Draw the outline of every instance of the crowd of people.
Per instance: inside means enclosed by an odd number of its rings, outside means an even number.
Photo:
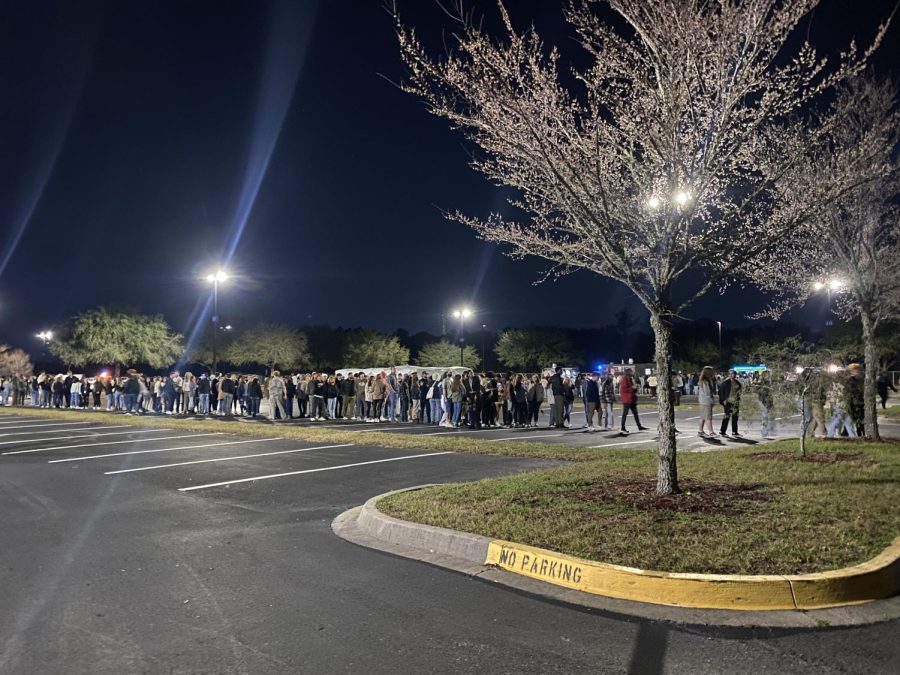
[[[537,426],[545,411],[551,428],[569,428],[576,400],[581,403],[585,417],[583,425],[588,432],[615,429],[615,404],[620,402],[619,432],[626,433],[629,412],[638,430],[643,430],[637,405],[639,395],[658,396],[660,383],[655,373],[639,377],[628,367],[568,376],[559,368],[532,374],[427,371],[400,373],[393,367],[376,374],[281,373],[275,370],[267,379],[254,375],[172,372],[164,376],[145,376],[131,369],[119,377],[106,373],[91,377],[70,373],[0,378],[0,405],[120,411],[128,415],[144,414],[260,417],[262,401],[267,400],[269,419],[351,420],[369,422],[414,423],[456,428],[461,426],[525,428]],[[731,371],[723,377],[708,366],[696,374],[673,373],[669,389],[673,397],[696,394],[700,413],[698,435],[705,438],[730,435],[738,438],[742,396],[747,389],[754,392],[761,414],[760,434],[769,439],[775,432],[775,404],[770,374],[766,371],[749,376]],[[861,433],[863,400],[861,367],[852,363],[845,377],[818,378],[803,400],[803,418],[813,433],[832,437],[842,432],[853,437]],[[877,386],[884,406],[888,388],[897,391],[884,375]],[[713,407],[720,404],[724,415],[717,434],[713,426]]]

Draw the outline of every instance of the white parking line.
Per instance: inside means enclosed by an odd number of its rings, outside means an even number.
[[[644,444],[652,443],[654,441],[649,438],[645,440],[640,440],[625,442],[620,442],[600,445],[592,446],[588,446],[592,449],[610,447],[623,446],[627,445]]]
[[[186,438],[217,435],[224,435],[219,432],[211,432],[209,433],[191,434],[156,438],[130,439],[119,441],[58,446],[15,451],[3,452],[2,455],[12,455],[68,449],[74,449],[88,447],[102,446],[116,444],[150,442],[158,442]],[[119,435],[130,433],[154,433],[158,431],[172,431],[169,429],[159,429],[161,430],[126,432],[112,432],[108,434],[97,434],[97,436]],[[86,436],[77,436],[73,437],[63,437],[63,439],[68,438],[82,438]]]
[[[260,453],[231,457],[206,459],[142,467],[104,472],[106,475],[110,475],[166,468],[213,462],[217,462],[237,460],[259,457],[306,452],[318,450],[352,446],[355,444],[347,443],[345,444],[329,445],[306,448]]]
[[[67,426],[78,425],[95,424],[95,422],[75,421],[71,422],[58,422],[34,424],[31,423],[19,426],[9,426],[0,428],[0,432],[5,432],[10,429],[32,429],[48,427]]]
[[[507,437],[495,439],[487,439],[488,442],[495,442],[513,440],[523,440],[535,438],[554,437],[565,435],[564,433],[542,434],[535,435],[526,433],[522,433],[517,436],[511,437]]]
[[[89,426],[66,429],[61,429],[45,431],[17,432],[6,434],[0,434],[1,437],[16,435],[55,434],[53,433],[67,433],[75,431],[102,430],[125,428],[131,425],[112,425],[110,426],[97,426],[93,427]]]
[[[39,418],[32,418],[29,416],[16,416],[0,415],[0,419],[4,420],[0,424],[1,425],[17,423],[30,419],[41,419]]]
[[[263,439],[254,439],[201,445],[183,446],[172,448],[154,449],[124,452],[60,459],[47,461],[50,463],[56,463],[87,460],[138,454],[144,454],[212,447],[218,447],[228,445],[240,444],[257,442],[261,443],[266,442],[285,440],[281,438],[265,438]]]
[[[226,481],[195,486],[180,488],[178,490],[184,492],[235,484],[312,473],[336,470],[380,463],[390,462],[452,454],[452,452],[445,451],[406,456],[376,460],[336,466],[296,471],[237,479]]]

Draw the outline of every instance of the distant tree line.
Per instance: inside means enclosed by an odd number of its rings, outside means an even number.
[[[366,328],[299,327],[265,323],[234,332],[219,332],[217,343],[218,369],[307,369],[327,372],[341,368],[366,368],[410,363],[427,367],[455,366],[460,364],[460,343],[425,332],[411,334],[401,329],[390,335]],[[62,365],[79,369],[91,366],[161,370],[174,366],[213,367],[211,330],[187,345],[183,336],[173,331],[162,317],[99,307],[79,314],[55,329],[51,352]],[[613,325],[595,329],[552,327],[509,328],[498,332],[467,332],[462,358],[465,367],[489,370],[537,371],[555,364],[584,369],[632,360],[638,364],[652,360],[653,342],[650,332],[637,331],[625,312]],[[820,334],[786,322],[723,330],[720,350],[718,326],[714,320],[682,321],[673,326],[674,365],[677,370],[694,373],[706,365],[722,370],[759,352],[758,346],[794,337],[818,345],[843,362],[862,361],[865,349],[858,324],[839,323]],[[896,367],[900,352],[900,327],[886,322],[879,330],[879,370]],[[19,370],[26,374],[31,366],[27,353],[5,347],[0,350],[0,371]]]

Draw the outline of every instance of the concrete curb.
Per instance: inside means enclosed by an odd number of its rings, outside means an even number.
[[[851,568],[815,574],[787,576],[698,575],[656,572],[596,563],[540,549],[466,533],[404,521],[382,514],[377,508],[378,500],[405,490],[399,490],[369,499],[364,505],[343,513],[331,524],[336,534],[354,543],[443,567],[568,603],[629,615],[678,623],[725,626],[808,627],[863,625],[900,618],[900,596],[895,595],[900,584],[900,536],[875,559]]]

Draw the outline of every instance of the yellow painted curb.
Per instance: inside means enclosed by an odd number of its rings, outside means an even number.
[[[590,561],[512,542],[494,540],[489,544],[485,563],[518,574],[561,586],[603,596],[664,605],[709,609],[752,610],[806,610],[857,604],[893,596],[900,591],[900,537],[896,537],[887,549],[871,560],[856,566],[827,572],[799,575],[721,575],[659,572]]]

